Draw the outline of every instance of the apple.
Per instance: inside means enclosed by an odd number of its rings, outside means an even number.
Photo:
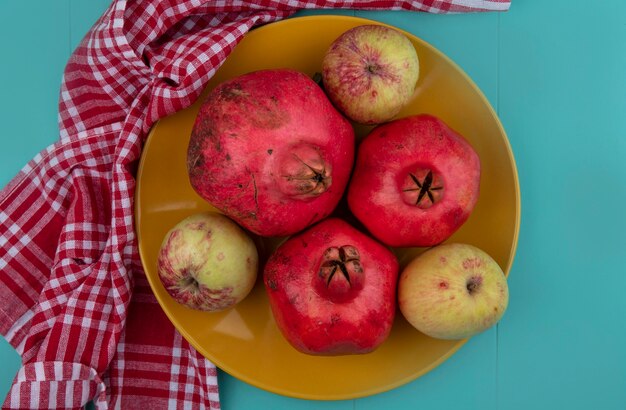
[[[421,332],[433,338],[454,340],[468,338],[494,326],[501,318],[507,309],[509,296],[506,277],[498,264],[486,252],[470,244],[452,243],[437,246],[426,251],[412,260],[401,273],[398,285],[398,302],[401,313],[412,326]]]
[[[397,280],[399,266],[395,255],[385,247],[339,218],[329,218],[288,239],[271,255],[264,269],[264,282],[273,315],[279,329],[289,343],[300,352],[315,355],[332,355],[363,354],[375,350],[388,336],[395,316]]]
[[[412,99],[419,76],[419,62],[416,50],[410,40],[401,32],[392,28],[380,25],[361,25],[346,31],[333,42],[325,53],[322,63],[322,77],[324,88],[332,102],[351,120],[364,124],[376,124],[391,120]]]
[[[380,241],[392,247],[426,247],[442,243],[464,224],[473,210],[479,195],[480,173],[480,161],[478,155],[466,139],[446,125],[442,120],[431,115],[421,114],[399,119],[380,125],[372,130],[359,146],[354,172],[348,188],[347,202],[354,216]]]
[[[192,215],[177,223],[165,236],[159,251],[157,263],[159,277],[167,292],[179,303],[193,309],[207,311],[219,311],[227,309],[238,303],[248,295],[256,281],[258,266],[258,254],[254,242],[237,224],[225,216],[214,212],[206,212]]]

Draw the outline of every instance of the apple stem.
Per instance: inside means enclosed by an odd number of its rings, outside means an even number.
[[[316,83],[317,83],[320,88],[324,89],[323,78],[322,74],[319,72],[317,72],[313,75],[312,80]]]
[[[467,282],[466,287],[470,295],[475,293],[480,287],[482,283],[482,277],[476,276],[472,276]]]
[[[380,66],[376,64],[372,63],[368,63],[370,64],[367,64],[366,69],[369,73],[374,74],[378,74],[376,73],[380,70]]]
[[[191,275],[180,280],[179,285],[179,287],[181,291],[188,290],[196,290],[199,288],[199,284],[197,280],[193,277]]]

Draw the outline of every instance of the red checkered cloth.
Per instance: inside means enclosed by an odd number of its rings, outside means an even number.
[[[61,90],[59,113],[60,139],[29,162],[0,194],[0,316],[0,333],[16,348],[23,361],[3,408],[78,408],[93,400],[97,408],[220,408],[216,368],[184,340],[164,315],[149,287],[140,262],[133,225],[133,200],[136,168],[147,132],[158,119],[190,105],[244,34],[254,26],[282,19],[303,8],[399,9],[442,13],[509,9],[509,0],[327,1],[266,0],[230,1],[119,0],[113,2],[74,52],[67,65]]]

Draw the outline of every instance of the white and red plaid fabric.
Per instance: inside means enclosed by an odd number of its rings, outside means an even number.
[[[136,167],[146,134],[156,120],[190,105],[244,34],[253,27],[287,17],[302,8],[396,9],[444,13],[508,9],[510,0],[335,1],[258,0],[246,1],[115,0],[71,56],[66,68],[59,105],[60,139],[29,162],[0,193],[0,313],[0,332],[22,355],[23,364],[4,403],[4,408],[78,408],[93,400],[97,408],[220,408],[215,366],[195,351],[176,331],[161,310],[148,285],[140,263],[133,225],[133,199]]]

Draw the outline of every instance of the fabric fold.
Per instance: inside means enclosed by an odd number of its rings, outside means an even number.
[[[96,402],[106,402],[105,393],[106,387],[95,369],[89,367],[79,363],[71,363],[59,361],[36,361],[24,365],[18,372],[7,398],[9,408],[38,409],[56,409],[62,406],[67,407],[68,400],[76,404],[73,408],[79,409],[83,406],[79,403],[85,403],[92,398]],[[59,397],[63,398],[64,402],[58,403]]]

